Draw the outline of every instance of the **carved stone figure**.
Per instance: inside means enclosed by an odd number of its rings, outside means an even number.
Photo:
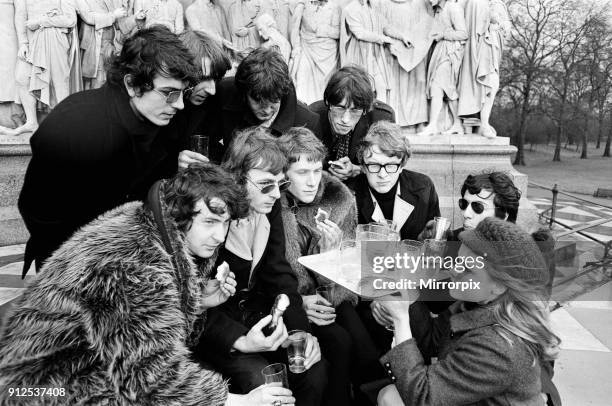
[[[287,40],[276,27],[276,22],[273,17],[266,13],[259,16],[255,21],[256,27],[260,36],[264,41],[261,46],[266,48],[277,47],[279,51],[288,64],[291,52],[291,46]]]
[[[106,80],[104,61],[110,57],[115,51],[115,37],[116,33],[115,22],[127,16],[127,10],[121,0],[76,0],[77,11],[82,20],[80,31],[81,66],[84,89],[99,88]]]
[[[289,0],[262,0],[262,4],[264,12],[272,16],[276,23],[277,28],[282,35],[288,40],[290,36],[290,31],[291,15],[290,11]],[[292,0],[292,4],[296,1]]]
[[[174,33],[179,34],[184,31],[183,8],[181,4],[176,0],[136,0],[134,4],[134,10],[137,20],[143,21],[144,27],[148,27],[159,24],[167,27]]]
[[[480,113],[480,134],[486,137],[496,137],[496,130],[490,125],[489,120],[495,97],[499,87],[499,71],[505,36],[509,33],[510,23],[506,7],[502,0],[468,0],[465,6],[465,15],[469,36],[467,41],[460,79],[458,112],[460,116]]]
[[[231,47],[231,38],[224,10],[218,5],[216,0],[197,0],[187,8],[185,12],[185,16],[188,24],[191,29],[197,31],[201,31],[216,39],[226,46]]]
[[[320,1],[298,0],[293,13],[291,36],[293,47],[290,69],[296,88],[298,99],[309,104],[321,99],[329,76],[338,67],[338,40],[340,36],[340,24],[341,10],[334,1]]]
[[[340,60],[341,66],[348,64],[355,64],[362,67],[373,77],[375,86],[377,99],[388,103],[390,98],[390,91],[393,80],[391,70],[388,61],[388,56],[385,51],[385,44],[391,44],[394,38],[403,42],[407,46],[411,46],[410,41],[390,25],[382,12],[380,4],[373,4],[371,0],[354,0],[342,10],[340,45]]]
[[[429,123],[422,132],[426,134],[436,134],[441,132],[438,120],[443,109],[445,100],[452,119],[452,124],[448,131],[452,134],[463,134],[463,129],[458,113],[458,83],[461,64],[463,59],[464,45],[467,35],[463,7],[455,2],[443,0],[430,0],[434,10],[434,25],[432,37],[436,43],[429,64],[427,79],[427,97],[431,99],[429,119]]]
[[[428,112],[426,92],[426,67],[428,53],[432,43],[431,30],[433,23],[433,14],[428,0],[390,0],[384,9],[388,21],[402,34],[409,39],[412,46],[408,47],[400,41],[394,40],[390,45],[392,82],[389,103],[396,113],[396,122],[402,126],[415,126],[428,121]]]
[[[249,49],[255,49],[261,45],[261,40],[255,26],[255,21],[259,15],[263,14],[263,8],[260,0],[236,0],[230,5],[227,17],[233,46],[236,50],[241,51]]]
[[[53,107],[71,93],[82,89],[78,48],[78,39],[75,28],[77,18],[74,1],[70,0],[15,0],[15,25],[19,43],[18,58],[15,75],[17,81],[19,97],[26,115],[26,123],[9,133],[15,135],[36,130],[38,126],[36,114],[36,99],[48,106]]]
[[[12,103],[17,99],[18,101],[15,79],[15,66],[17,58],[18,42],[14,22],[14,18],[15,14],[13,0],[0,0],[0,38],[3,38],[0,42],[0,78],[3,78],[0,82],[0,134],[11,130],[1,125],[7,125],[14,126],[19,124],[13,122],[12,116],[16,106]]]

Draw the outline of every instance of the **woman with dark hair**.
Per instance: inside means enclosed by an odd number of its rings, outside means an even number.
[[[485,218],[475,228],[462,232],[459,237],[463,244],[459,252],[461,263],[457,261],[450,275],[455,284],[449,291],[458,302],[434,319],[430,317],[428,309],[420,305],[424,327],[439,333],[428,335],[450,338],[439,342],[420,343],[418,349],[412,336],[410,319],[416,310],[407,311],[411,300],[382,302],[383,306],[393,319],[395,328],[395,346],[381,360],[393,383],[382,390],[378,397],[378,405],[442,405],[475,404],[490,405],[503,404],[543,404],[547,368],[558,353],[560,341],[551,329],[545,293],[549,276],[545,259],[531,236],[512,223],[494,218]],[[438,356],[438,363],[426,365],[419,349],[423,345]]]

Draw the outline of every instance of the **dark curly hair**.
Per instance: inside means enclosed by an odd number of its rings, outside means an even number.
[[[130,75],[131,81],[130,85],[140,94],[145,91],[153,88],[153,80],[156,74],[164,77],[173,78],[195,84],[201,73],[201,66],[195,64],[193,56],[177,36],[165,27],[157,25],[149,28],[140,30],[125,40],[121,53],[111,58],[107,67],[107,81],[112,85],[124,88],[123,82],[126,75]]]
[[[196,203],[202,198],[212,213],[220,215],[228,212],[231,219],[245,218],[248,214],[249,205],[245,188],[237,184],[227,172],[217,165],[211,164],[191,164],[188,168],[180,171],[172,178],[164,183],[164,190],[165,202],[169,209],[169,213],[176,223],[179,230],[185,233],[191,226],[192,220],[199,212],[195,210]],[[226,203],[221,205],[210,202],[216,198]]]
[[[235,83],[237,88],[244,96],[248,96],[258,102],[265,100],[265,101],[278,102],[291,91],[292,84],[287,64],[279,53],[272,49],[258,48],[251,52],[240,64],[237,69],[235,76]]]
[[[495,194],[493,202],[496,208],[495,213],[496,217],[506,220],[506,214],[509,222],[515,223],[518,215],[519,201],[521,197],[521,193],[507,174],[502,172],[491,172],[468,176],[461,188],[461,196],[463,197],[468,190],[472,195],[478,195],[483,189]]]
[[[346,98],[347,108],[352,101],[356,109],[363,109],[365,113],[371,110],[374,100],[374,90],[372,86],[372,77],[362,68],[355,65],[347,65],[337,70],[330,78],[324,92],[324,101],[327,106],[334,105],[340,105]]]

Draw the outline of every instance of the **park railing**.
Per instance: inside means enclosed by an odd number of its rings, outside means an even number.
[[[569,225],[556,218],[559,207],[558,195],[560,195],[582,203],[587,203],[590,205],[608,209],[612,209],[612,206],[598,203],[561,190],[556,184],[551,188],[530,181],[528,186],[550,191],[552,194],[552,201],[551,206],[540,213],[539,218],[540,222],[547,224],[551,230],[555,224],[562,227],[566,230],[554,232],[556,241],[560,241],[565,237],[575,234],[580,235],[586,241],[592,241],[603,247],[603,254],[599,260],[595,255],[591,256],[592,260],[586,261],[577,271],[567,278],[557,278],[554,288],[559,291],[563,289],[560,285],[565,285],[577,279],[586,275],[596,273],[593,271],[601,271],[602,275],[590,289],[585,286],[586,290],[581,290],[580,293],[585,293],[601,283],[612,278],[612,240],[603,240],[588,233],[588,230],[607,223],[612,222],[612,216],[607,216],[601,212],[599,219],[574,226]],[[568,298],[578,296],[579,291],[570,293]]]

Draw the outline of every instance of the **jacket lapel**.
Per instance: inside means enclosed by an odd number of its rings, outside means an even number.
[[[398,184],[393,209],[393,221],[397,226],[397,230],[401,229],[414,209],[414,206],[402,198],[400,184]],[[371,217],[372,221],[377,222],[384,222],[385,218],[379,205],[370,190],[370,195],[371,201],[374,207]]]
[[[415,206],[411,204],[407,201],[402,198],[400,189],[402,185],[398,184],[396,197],[395,198],[393,216],[393,220],[397,227],[398,232],[403,226],[413,211]]]

